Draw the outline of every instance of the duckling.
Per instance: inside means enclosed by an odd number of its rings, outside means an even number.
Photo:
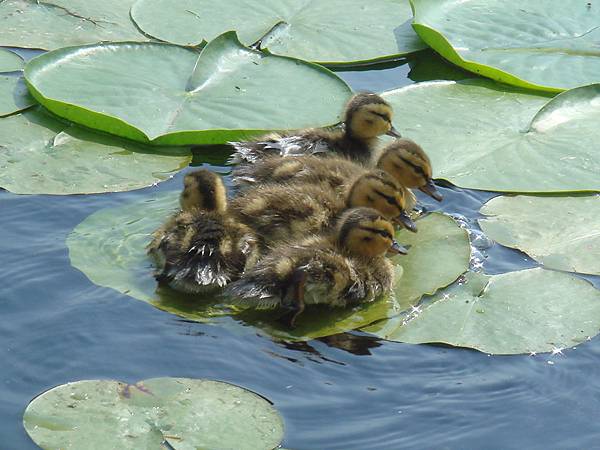
[[[368,162],[379,136],[386,134],[397,137],[401,137],[392,124],[393,111],[390,105],[378,95],[371,93],[360,93],[353,96],[345,107],[343,125],[336,129],[306,129],[283,134],[275,133],[260,137],[256,140],[244,142],[230,142],[235,150],[229,162],[233,164],[248,163],[254,163],[266,157],[275,155],[288,156],[334,153],[346,156],[351,159],[361,162]]]
[[[343,189],[359,175],[365,173],[368,169],[344,157],[330,156],[323,158],[312,156],[301,156],[293,158],[283,158],[279,156],[273,156],[264,159],[253,165],[242,165],[233,170],[233,183],[242,188],[259,184],[291,182],[320,183],[326,183],[332,188],[338,190]],[[373,165],[393,176],[398,183],[406,188],[418,188],[440,202],[443,198],[432,182],[432,169],[430,161],[423,149],[414,142],[407,139],[398,139],[384,147],[374,158]],[[405,195],[407,212],[412,210],[416,204],[416,199],[410,190],[406,190]]]
[[[338,216],[344,209],[359,206],[368,206],[377,210],[385,217],[396,221],[411,230],[416,231],[416,225],[405,212],[405,203],[404,192],[391,176],[380,170],[370,170],[355,179],[353,183],[345,188],[343,196],[325,183],[289,183],[260,185],[253,189],[247,190],[231,201],[229,210],[242,222],[254,230],[261,240],[261,247],[266,248],[278,242],[301,237],[311,233],[318,233],[333,226]]]
[[[202,169],[187,174],[184,179],[184,188],[180,197],[181,211],[172,216],[166,223],[153,233],[153,238],[146,251],[153,257],[157,265],[155,276],[160,283],[165,283],[175,290],[188,293],[201,293],[222,287],[229,282],[238,278],[244,270],[253,265],[258,259],[257,239],[254,232],[246,225],[238,221],[228,210],[226,191],[220,176],[207,170]]]
[[[384,255],[389,252],[406,254],[406,250],[393,239],[394,231],[392,224],[376,210],[369,208],[355,208],[346,211],[341,217],[333,233],[307,237],[296,242],[285,242],[275,247],[258,262],[256,266],[226,288],[225,293],[243,303],[261,309],[283,307],[289,311],[282,319],[289,327],[294,327],[296,319],[304,310],[306,304],[325,304],[331,307],[343,307],[363,302],[369,302],[390,291],[393,285],[394,277],[393,265]]]
[[[429,158],[421,146],[409,139],[397,139],[382,148],[380,152],[374,156],[375,165],[393,176],[399,183],[408,188],[420,190],[438,201],[442,201],[443,197],[437,190],[432,179],[432,166]]]

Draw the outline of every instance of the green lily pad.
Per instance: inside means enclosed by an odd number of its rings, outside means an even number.
[[[26,85],[22,77],[18,77],[0,76],[0,117],[3,117],[25,109],[30,107],[36,103],[29,93]]]
[[[600,275],[600,235],[597,223],[600,217],[600,197],[596,195],[585,197],[534,197],[528,196],[506,197],[497,197],[486,203],[480,212],[488,217],[478,220],[482,230],[492,239],[503,245],[521,250],[548,268],[566,271]]]
[[[9,72],[22,70],[24,63],[23,59],[15,53],[11,51],[0,48],[0,72]]]
[[[109,380],[86,380],[69,383],[53,388],[32,400],[25,411],[23,421],[25,429],[36,444],[45,449],[92,449],[99,450],[128,449],[163,450],[167,448],[180,450],[203,449],[275,449],[282,440],[284,431],[282,418],[272,405],[262,397],[250,391],[227,383],[210,380],[166,377],[146,380],[133,384]]]
[[[364,330],[388,340],[417,344],[424,343],[445,343],[453,346],[473,348],[491,354],[511,354],[558,351],[562,348],[575,346],[600,332],[600,292],[587,282],[568,274],[536,268],[491,276],[470,272],[465,280],[437,293],[420,312],[408,317],[399,317],[376,324]]]
[[[50,110],[58,115],[90,127],[139,141],[171,145],[198,144],[218,144],[271,130],[330,125],[339,121],[339,116],[351,92],[349,87],[333,73],[319,66],[290,58],[275,56],[249,49],[241,45],[232,31],[219,36],[199,53],[194,50],[167,44],[145,43],[121,43],[62,49],[39,56],[26,65],[25,76],[34,97]]]
[[[68,194],[125,191],[150,186],[167,179],[191,162],[191,154],[187,149],[150,147],[95,133],[82,128],[57,121],[40,110],[33,110],[0,119],[0,187],[18,194]]]
[[[600,81],[600,50],[597,45],[600,35],[600,16],[597,4],[579,0],[550,0],[519,3],[496,0],[411,0],[415,16],[413,26],[418,35],[430,46],[448,60],[472,72],[506,83],[526,88],[539,89],[555,92]]]
[[[484,79],[471,80],[422,83],[387,92],[382,95],[395,109],[395,126],[406,136],[421,144],[431,157],[435,175],[461,187],[493,191],[538,193],[545,192],[600,191],[600,158],[597,151],[597,125],[600,118],[600,85],[592,85],[567,91],[549,100],[547,96],[519,90]]]
[[[394,297],[352,309],[342,309],[310,308],[299,317],[296,330],[282,329],[276,322],[277,313],[250,310],[242,311],[230,309],[226,298],[216,297],[201,298],[182,294],[166,289],[158,289],[152,273],[154,269],[145,249],[151,238],[151,233],[163,223],[178,207],[178,192],[172,192],[150,200],[145,200],[99,211],[91,215],[75,228],[66,241],[72,265],[83,272],[95,284],[111,288],[137,299],[148,302],[158,308],[192,320],[204,322],[226,314],[234,314],[238,318],[257,326],[273,336],[296,340],[306,340],[338,333],[361,327],[380,319],[394,315],[416,303],[422,295],[434,293],[438,289],[451,283],[468,268],[470,249],[467,234],[450,217],[440,214],[432,214],[419,221],[419,234],[400,231],[398,238],[404,243],[413,245],[408,256],[394,258],[399,265],[399,280]]]
[[[0,3],[0,21],[2,28],[0,35],[0,46],[35,48],[50,50],[67,46],[88,44],[106,41],[145,41],[149,39],[139,32],[129,16],[129,11],[134,0],[106,0],[98,1],[76,0],[5,0]]]
[[[441,288],[450,284],[469,268],[470,248],[467,232],[459,227],[453,219],[443,214],[435,213],[418,220],[418,233],[411,233],[405,230],[399,232],[396,237],[401,244],[411,245],[408,255],[395,257],[393,262],[397,264],[396,283],[393,294],[375,302],[348,309],[334,309],[323,307],[310,307],[300,315],[293,330],[284,328],[274,320],[269,320],[269,313],[263,311],[242,313],[240,317],[278,338],[290,340],[307,340],[339,333],[363,327],[381,319],[394,316],[416,304],[424,294],[432,294]]]
[[[263,48],[267,48],[274,53],[326,64],[351,64],[372,62],[396,57],[427,48],[411,28],[412,13],[407,0],[312,0],[300,2],[296,0],[230,0],[226,1],[202,0],[185,0],[174,2],[167,0],[137,0],[131,10],[132,18],[145,33],[161,40],[181,45],[198,45],[211,40],[222,33],[231,30],[237,31],[243,44],[250,45],[260,40]]]

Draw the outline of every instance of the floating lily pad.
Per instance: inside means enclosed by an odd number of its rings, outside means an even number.
[[[346,309],[339,308],[313,307],[308,308],[298,318],[295,329],[291,330],[284,328],[274,320],[266,320],[269,316],[269,312],[261,311],[241,315],[250,323],[255,324],[270,334],[283,339],[296,340],[307,340],[339,333],[362,327],[381,319],[397,315],[418,302],[424,294],[433,294],[438,289],[449,285],[468,269],[470,254],[470,246],[466,231],[462,229],[448,216],[442,214],[434,213],[418,221],[419,232],[415,234],[404,230],[398,233],[397,240],[403,244],[411,246],[408,255],[395,257],[393,261],[398,267],[394,292],[391,296],[372,303]]]
[[[503,245],[521,250],[549,268],[567,271],[600,275],[600,237],[598,221],[600,217],[600,197],[596,195],[585,197],[534,197],[528,196],[506,197],[497,197],[488,202],[480,212],[488,217],[479,220],[479,224],[488,236]]]
[[[2,28],[0,35],[0,46],[35,48],[50,50],[67,46],[88,44],[106,41],[145,41],[149,39],[139,32],[129,16],[129,11],[134,0],[105,0],[99,1],[77,0],[5,0],[0,3],[0,21]]]
[[[233,32],[219,36],[200,52],[168,44],[144,43],[121,43],[62,49],[36,57],[26,66],[25,75],[35,98],[56,114],[78,123],[138,141],[172,145],[221,143],[270,130],[330,125],[337,122],[344,105],[351,93],[350,88],[334,74],[320,66],[285,57],[274,56],[246,48],[240,44]]]
[[[296,0],[230,0],[226,1],[204,0],[183,0],[176,2],[168,0],[138,0],[131,8],[132,18],[145,33],[161,40],[181,45],[198,45],[230,30],[237,31],[243,44],[250,45],[262,39],[261,45],[274,53],[327,64],[352,64],[369,62],[396,57],[427,48],[411,28],[412,13],[407,0],[312,0],[300,2]]]
[[[465,280],[437,293],[419,313],[408,317],[397,317],[370,327],[365,330],[385,339],[410,343],[443,343],[455,346],[472,348],[491,354],[513,354],[535,352],[549,352],[555,349],[574,346],[597,334],[600,330],[600,292],[587,282],[568,274],[537,268],[491,276],[470,272]]]
[[[150,147],[99,134],[55,120],[38,109],[0,119],[0,187],[19,194],[65,194],[110,192],[137,189],[155,184],[169,178],[180,169],[188,165],[192,157],[188,149]]]
[[[503,82],[518,86],[555,92],[600,81],[600,50],[597,43],[600,38],[600,11],[596,3],[577,0],[550,0],[519,3],[495,0],[411,0],[415,15],[413,27],[419,36],[446,59],[472,72]]]
[[[511,88],[488,80],[471,80],[422,83],[384,93],[383,97],[391,103],[395,110],[395,125],[403,134],[421,144],[431,157],[435,175],[461,187],[495,191],[536,193],[545,192],[600,191],[600,156],[598,152],[597,125],[600,118],[600,85],[592,85],[571,90],[550,99],[546,96]]]
[[[35,104],[35,101],[29,93],[22,77],[16,77],[0,76],[0,117],[6,116],[25,109]]]
[[[5,49],[0,49],[0,72],[7,72],[18,71],[22,69],[24,65],[24,61],[20,56],[13,52]]]
[[[167,377],[150,379],[131,384],[108,380],[86,380],[69,383],[53,388],[34,399],[28,406],[24,414],[23,423],[26,431],[36,444],[45,449],[77,449],[92,448],[97,450],[130,449],[247,449],[275,449],[283,438],[283,420],[273,406],[262,397],[250,391],[227,383],[209,380]]]
[[[398,237],[402,242],[413,246],[408,256],[394,258],[401,265],[395,297],[353,309],[337,309],[315,308],[309,309],[299,317],[297,328],[292,331],[276,326],[277,313],[230,310],[226,299],[214,295],[208,298],[189,296],[165,289],[157,291],[157,284],[152,275],[153,267],[145,249],[151,238],[151,233],[178,208],[178,193],[170,193],[153,199],[102,210],[91,215],[75,228],[67,240],[72,265],[82,271],[95,284],[111,288],[137,299],[148,302],[157,307],[192,320],[205,321],[226,314],[232,314],[263,329],[267,332],[278,337],[297,340],[306,340],[338,333],[361,327],[380,319],[394,315],[416,303],[423,294],[430,294],[451,283],[468,268],[470,249],[467,234],[450,217],[440,214],[432,214],[419,221],[419,233],[400,232]]]

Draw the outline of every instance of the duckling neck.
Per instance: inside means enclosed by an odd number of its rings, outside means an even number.
[[[370,160],[371,156],[371,149],[377,141],[377,138],[360,138],[351,134],[350,128],[346,127],[346,131],[340,140],[339,152],[352,159],[362,162],[366,162]]]

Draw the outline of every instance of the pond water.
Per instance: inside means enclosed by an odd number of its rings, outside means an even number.
[[[96,286],[70,265],[65,240],[70,231],[90,214],[104,207],[115,206],[182,187],[182,173],[159,186],[128,193],[79,196],[19,196],[0,190],[0,319],[0,448],[9,450],[36,449],[21,425],[23,411],[32,398],[51,387],[74,380],[106,378],[130,382],[160,376],[208,378],[230,382],[259,393],[271,400],[284,417],[286,430],[284,446],[291,449],[497,449],[600,448],[600,392],[595,381],[600,375],[600,342],[597,338],[557,355],[495,357],[471,350],[429,345],[412,345],[383,341],[357,331],[304,343],[276,342],[244,324],[226,318],[220,326],[190,322],[106,288]],[[417,58],[389,64],[376,71],[342,71],[338,73],[356,89],[379,91],[433,78],[430,74],[443,72],[446,78],[461,77],[462,73],[447,67],[426,51]],[[441,208],[472,228],[482,203],[496,194],[464,190],[449,186],[440,188],[446,198],[440,206],[420,196],[426,210]],[[493,274],[536,265],[524,254],[495,245],[482,251],[485,272]],[[223,154],[196,155],[193,164],[226,173]]]

